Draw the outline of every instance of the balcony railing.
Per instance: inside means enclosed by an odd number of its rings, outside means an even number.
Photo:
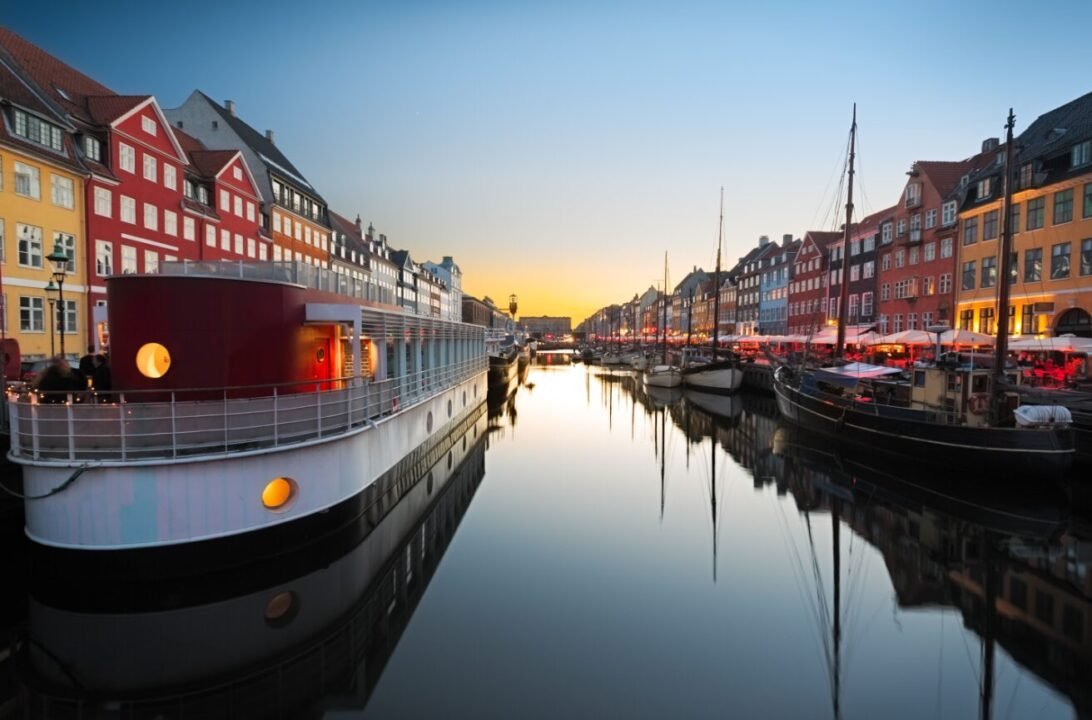
[[[417,403],[486,371],[489,363],[484,356],[387,380],[371,381],[361,378],[342,378],[272,386],[113,393],[108,401],[82,393],[26,393],[8,396],[12,457],[29,460],[74,463],[104,461],[160,460],[183,457],[210,456],[272,448],[342,435]]]

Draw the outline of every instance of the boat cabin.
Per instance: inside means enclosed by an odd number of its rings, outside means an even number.
[[[991,390],[994,370],[992,364],[942,363],[938,365],[915,367],[912,372],[910,400],[913,407],[939,411],[951,417],[960,419],[960,424],[976,427],[988,425],[990,420]],[[1019,395],[1013,391],[1004,392],[1005,418],[1011,418],[1013,412],[1019,404]],[[1020,376],[1016,367],[1005,372],[1006,380],[1013,385],[1018,384]]]

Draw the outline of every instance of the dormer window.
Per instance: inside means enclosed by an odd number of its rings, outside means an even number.
[[[1092,140],[1088,140],[1073,146],[1071,153],[1071,167],[1075,168],[1089,164],[1092,160]]]
[[[89,159],[94,161],[101,162],[101,142],[95,137],[89,135],[84,136],[83,143],[85,156]]]
[[[1022,165],[1019,172],[1018,183],[1019,188],[1023,189],[1030,188],[1033,182],[1033,164],[1029,162]]]
[[[991,195],[992,189],[992,178],[985,178],[977,183],[976,199],[980,201],[986,199]]]
[[[184,196],[189,199],[194,199],[194,184],[190,179],[186,179],[184,183]]]
[[[942,207],[942,225],[945,227],[949,227],[955,224],[957,211],[957,202],[953,200],[945,203]]]
[[[905,208],[911,208],[918,207],[921,202],[921,183],[911,183],[906,186],[905,197]]]
[[[202,185],[197,185],[196,188],[196,194],[197,200],[201,203],[205,205],[209,205],[209,196],[208,189]]]
[[[46,122],[37,117],[16,109],[13,113],[15,134],[29,141],[49,148],[60,153],[64,149],[61,129]]]

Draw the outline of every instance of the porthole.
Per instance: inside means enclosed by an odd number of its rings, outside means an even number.
[[[264,618],[266,623],[272,627],[277,628],[282,627],[292,622],[298,614],[299,603],[296,594],[290,590],[274,595],[267,603],[264,610]]]
[[[151,342],[141,346],[137,352],[135,362],[140,373],[146,377],[156,379],[163,377],[170,368],[171,360],[169,353],[162,344]]]
[[[429,411],[426,418],[426,428],[427,432],[431,432],[433,428],[433,415],[431,411]]]
[[[450,419],[452,417],[453,409],[453,405],[452,400],[449,399],[447,403],[447,414]]]
[[[273,511],[282,511],[287,509],[298,494],[298,485],[293,479],[285,477],[277,477],[267,483],[261,494],[261,502],[266,509]]]
[[[476,384],[473,388],[473,392],[474,398],[477,398],[478,394],[478,387]]]
[[[467,439],[465,435],[464,435],[462,439],[462,450],[465,452],[467,445]]]
[[[449,453],[447,457],[447,468],[449,471],[452,467],[453,461],[453,454],[450,450]]]
[[[467,403],[467,395],[465,389],[462,394],[462,401],[463,407],[466,407]]]
[[[433,491],[434,481],[434,473],[430,470],[427,480],[426,486],[427,494],[431,495]]]
[[[321,347],[316,350],[316,357],[317,361],[321,363],[325,360],[325,356],[326,356],[324,348]]]

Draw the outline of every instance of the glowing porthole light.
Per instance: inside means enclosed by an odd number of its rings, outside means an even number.
[[[296,493],[296,483],[289,478],[279,477],[270,481],[263,490],[261,497],[263,506],[267,509],[272,510],[284,509],[287,504],[293,499]]]
[[[155,379],[163,377],[170,368],[171,360],[169,353],[163,345],[153,342],[142,345],[136,355],[136,365],[140,373],[147,377]]]
[[[290,590],[274,595],[268,602],[264,610],[264,618],[267,624],[274,628],[286,625],[292,621],[298,613],[298,604],[296,594]]]

